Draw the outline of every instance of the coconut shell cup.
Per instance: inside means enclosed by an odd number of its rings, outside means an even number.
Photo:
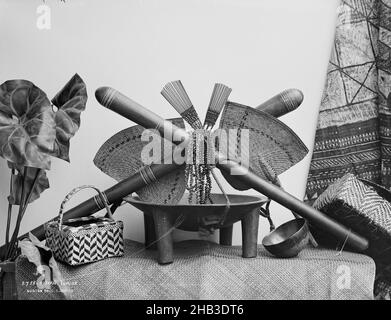
[[[283,224],[269,234],[263,239],[262,243],[266,250],[275,256],[281,258],[289,258],[296,257],[304,248],[308,244],[309,238],[309,230],[308,225],[305,219],[299,218],[287,222]]]

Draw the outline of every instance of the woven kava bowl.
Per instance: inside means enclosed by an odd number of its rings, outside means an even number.
[[[166,212],[174,220],[178,219],[182,214],[184,219],[182,223],[176,228],[187,231],[198,231],[201,222],[205,224],[213,224],[213,222],[218,221],[226,214],[224,222],[220,227],[226,227],[231,225],[240,220],[250,212],[255,209],[260,208],[268,199],[253,196],[237,195],[228,195],[230,202],[230,207],[227,213],[226,211],[226,198],[221,194],[211,194],[211,198],[214,204],[189,204],[188,199],[188,194],[185,194],[179,203],[174,205],[170,204],[161,204],[141,201],[138,197],[127,197],[125,200],[146,214],[152,215],[154,211],[159,210]]]

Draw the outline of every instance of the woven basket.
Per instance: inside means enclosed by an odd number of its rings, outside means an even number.
[[[376,263],[377,270],[376,274],[375,293],[376,296],[385,296],[391,293],[391,195],[390,191],[372,182],[362,179],[357,178],[352,174],[348,174],[343,177],[332,184],[318,197],[313,206],[334,219],[369,239],[370,246],[366,253],[373,258]],[[312,226],[313,232],[319,242],[325,245],[333,247],[344,245],[341,243],[337,243],[321,230]]]
[[[111,257],[122,256],[124,251],[123,246],[123,222],[113,220],[111,212],[106,199],[102,193],[96,188],[92,186],[82,186],[72,190],[65,198],[61,205],[59,215],[59,220],[51,222],[45,225],[46,242],[48,247],[52,250],[55,258],[70,265],[79,265],[96,261]],[[81,190],[87,188],[91,188],[97,191],[107,210],[107,217],[99,218],[92,216],[68,220],[63,222],[63,212],[66,202],[75,194]]]

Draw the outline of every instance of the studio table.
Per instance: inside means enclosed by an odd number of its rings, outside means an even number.
[[[375,264],[370,257],[346,251],[338,252],[333,250],[309,247],[303,250],[297,258],[287,259],[279,259],[272,256],[264,250],[262,246],[258,244],[258,257],[246,259],[241,257],[242,251],[240,246],[222,246],[208,241],[192,240],[175,243],[175,259],[172,264],[164,265],[156,264],[156,250],[145,250],[144,244],[125,239],[125,253],[123,257],[113,258],[77,267],[72,267],[59,263],[64,280],[70,287],[73,299],[203,299],[211,300],[220,299],[372,299],[375,274]],[[48,290],[37,290],[37,282],[36,267],[23,257],[17,260],[16,275],[19,299],[64,299],[63,295],[53,286]]]

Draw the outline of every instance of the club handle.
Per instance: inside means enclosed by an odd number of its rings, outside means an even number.
[[[109,205],[120,201],[125,197],[134,192],[147,185],[151,181],[146,181],[146,176],[150,177],[154,177],[157,179],[166,175],[179,167],[176,163],[170,164],[154,164],[144,167],[130,177],[116,184],[110,188],[102,192],[105,196]],[[99,204],[99,203],[94,196],[64,213],[63,216],[64,220],[73,219],[88,216],[99,211],[99,210],[104,209]],[[39,240],[43,240],[45,235],[45,230],[44,225],[39,226],[31,231]],[[29,235],[25,234],[18,238],[21,239]],[[140,170],[145,170],[142,172],[148,172],[148,174],[142,174]]]
[[[296,89],[287,89],[280,93],[263,103],[256,107],[256,109],[266,112],[277,118],[282,116],[298,108],[301,104],[304,98],[303,94],[300,90]]]
[[[309,220],[309,222],[322,228],[332,234],[341,241],[347,240],[347,244],[358,251],[363,251],[367,249],[369,244],[366,239],[348,229],[344,226],[317,210],[265,180],[252,173],[246,168],[233,161],[227,160],[222,154],[216,153],[216,166],[225,173],[231,174],[235,171],[235,178],[241,182],[300,215]],[[111,98],[98,101],[114,111],[118,110],[120,114],[142,126],[147,126],[158,129],[162,133],[164,133],[164,119],[131,100],[113,89],[107,87],[104,89],[98,89],[103,96],[108,94]],[[286,103],[280,104],[275,103],[274,108],[276,114],[285,108],[285,110],[292,109],[293,104]],[[188,133],[177,127],[173,126],[175,131],[181,131],[185,139],[189,139]],[[278,98],[274,97],[274,101],[287,101],[281,93]],[[268,112],[269,113],[273,104],[270,102]]]
[[[186,131],[174,125],[169,121],[164,119],[135,101],[129,98],[113,88],[107,87],[101,87],[96,90],[95,95],[97,100],[101,105],[130,120],[142,126],[147,129],[154,129],[160,132],[162,136],[171,141],[176,141],[179,143],[190,138],[186,132]]]
[[[280,188],[270,183],[254,174],[247,169],[233,161],[224,159],[220,156],[217,166],[219,169],[229,174],[235,171],[235,178],[241,182],[246,184],[250,187],[294,212],[307,219],[311,223],[335,236],[338,240],[343,241],[352,248],[360,252],[364,251],[369,248],[369,243],[367,239],[354,232],[338,222],[329,217],[323,213],[310,206],[291,195]]]

